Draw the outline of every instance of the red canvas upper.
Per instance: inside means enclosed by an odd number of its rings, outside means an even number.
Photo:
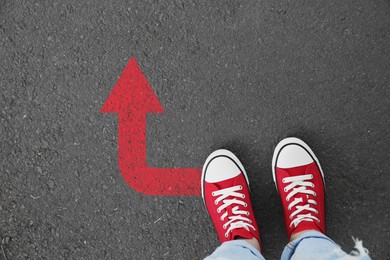
[[[290,168],[280,168],[276,167],[275,171],[277,188],[281,198],[285,214],[285,222],[288,238],[294,233],[310,229],[316,230],[322,233],[325,233],[325,220],[324,197],[324,185],[322,176],[319,168],[315,162],[306,165]],[[287,177],[309,175],[312,174],[313,178],[308,181],[315,185],[312,187],[305,186],[305,189],[311,190],[315,192],[315,195],[310,194],[298,193],[287,201],[287,196],[292,190],[286,192],[285,189],[290,183],[284,183],[283,179]],[[315,220],[311,221],[303,220],[296,226],[292,223],[295,218],[300,215],[304,215],[309,213],[320,221]],[[298,206],[303,206],[306,205],[310,205],[310,207],[318,211],[318,213],[307,210],[303,210],[296,215],[290,218],[291,214],[296,210]],[[302,201],[290,209],[287,208],[294,199],[302,199]],[[316,205],[309,203],[309,200],[313,200],[317,203]],[[295,188],[299,188],[298,184]]]
[[[209,213],[221,242],[224,242],[232,240],[238,237],[249,239],[255,237],[260,243],[260,238],[250,198],[248,185],[243,174],[242,173],[235,177],[215,183],[209,183],[204,180],[204,202]],[[236,187],[239,186],[243,188],[235,192],[246,196],[244,198],[233,196],[229,196],[215,204],[216,199],[220,196],[212,196],[213,192],[217,192],[227,188]],[[234,229],[227,233],[227,238],[225,235],[229,227],[227,225],[224,229],[224,225],[234,216],[238,215],[243,216],[242,222],[248,223],[247,229],[243,227]],[[218,213],[217,210],[224,202],[224,201],[234,199],[242,201],[247,204],[246,206],[235,203],[227,207]],[[243,214],[235,214],[232,212],[236,211],[245,211],[249,213],[249,215]],[[221,221],[221,216],[227,212],[227,216]],[[232,221],[232,225],[238,221]],[[248,222],[244,219],[250,220]],[[249,226],[250,224],[253,228]]]

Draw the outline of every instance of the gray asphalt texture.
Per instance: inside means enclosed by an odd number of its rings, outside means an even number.
[[[146,196],[133,191],[122,178],[117,164],[117,117],[113,114],[100,114],[100,109],[131,56],[135,57],[163,106],[166,113],[148,116],[147,135],[148,164],[154,167],[201,167],[209,153],[218,148],[227,148],[236,153],[245,166],[250,178],[253,204],[259,224],[265,258],[278,259],[287,241],[280,202],[272,181],[271,160],[274,147],[283,137],[294,136],[301,138],[311,146],[323,166],[327,187],[327,232],[346,252],[353,248],[352,235],[361,238],[374,259],[390,259],[390,191],[390,4],[389,0],[303,1],[183,1],[40,1],[0,0],[0,238],[1,244],[0,259],[137,259],[200,259],[211,253],[220,243],[200,197],[160,197]]]

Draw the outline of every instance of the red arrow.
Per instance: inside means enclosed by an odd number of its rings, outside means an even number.
[[[201,169],[195,168],[153,168],[149,167],[146,161],[146,121],[147,113],[163,113],[164,110],[150,85],[136,62],[135,58],[131,58],[102,108],[100,112],[113,113],[118,113],[118,158],[119,168],[125,181],[134,189],[141,193],[152,195],[164,195],[168,196],[183,195],[200,195],[200,181]]]

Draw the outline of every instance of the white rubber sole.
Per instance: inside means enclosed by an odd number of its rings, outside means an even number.
[[[323,172],[320,164],[318,159],[315,155],[313,151],[311,149],[305,142],[298,138],[294,137],[289,137],[280,141],[277,145],[274,151],[272,161],[272,166],[273,180],[275,184],[275,186],[278,192],[279,192],[277,187],[276,176],[275,167],[276,169],[276,163],[278,156],[280,152],[284,147],[288,145],[295,144],[300,146],[306,150],[317,164],[321,173],[323,181],[325,188],[325,181]]]
[[[201,192],[203,201],[204,203],[204,180],[207,167],[212,160],[217,157],[222,156],[227,157],[234,161],[241,170],[245,178],[249,189],[249,181],[245,169],[239,159],[231,151],[224,149],[220,149],[211,153],[206,160],[204,164],[202,169],[201,184]]]

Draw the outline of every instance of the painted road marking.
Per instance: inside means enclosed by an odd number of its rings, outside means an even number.
[[[137,63],[134,57],[132,57],[125,68],[102,108],[100,112],[105,113],[118,113],[118,162],[120,171],[123,177],[130,187],[141,193],[150,195],[173,196],[177,196],[200,195],[200,186],[201,168],[152,168],[148,166],[146,159],[146,119],[147,113],[163,113],[164,110],[150,85]]]

